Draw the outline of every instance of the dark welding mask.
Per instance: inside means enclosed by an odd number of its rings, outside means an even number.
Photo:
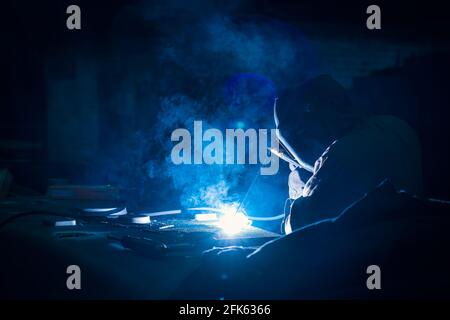
[[[276,98],[274,104],[274,117],[276,129],[276,134],[279,141],[280,149],[283,149],[287,156],[294,160],[298,165],[300,167],[312,173],[313,171],[313,166],[312,166],[304,161],[302,159],[297,153],[293,146],[290,145],[279,129],[280,121],[278,117],[277,108],[277,104],[278,98]]]
[[[329,144],[339,137],[342,125],[345,123],[342,121],[351,110],[351,104],[344,88],[336,81],[329,76],[322,75],[308,81],[302,85],[297,87],[284,90],[280,95],[280,99],[274,103],[274,119],[280,144],[296,161],[302,167],[308,171],[312,172],[314,164]]]

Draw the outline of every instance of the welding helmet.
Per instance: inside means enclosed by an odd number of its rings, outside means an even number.
[[[306,170],[312,172],[315,161],[319,158],[328,145],[340,137],[348,126],[347,120],[353,113],[352,106],[345,90],[340,84],[328,75],[321,75],[306,82],[300,86],[287,89],[280,93],[274,105],[274,119],[281,148],[283,148]]]

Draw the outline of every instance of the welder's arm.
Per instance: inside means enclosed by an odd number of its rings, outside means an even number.
[[[349,205],[358,198],[361,190],[364,189],[359,178],[358,173],[354,171],[354,154],[344,146],[334,143],[324,153],[317,161],[315,165],[313,176],[307,181],[302,190],[302,196],[298,197],[293,204],[290,213],[286,219],[285,224],[286,233],[304,226],[324,219],[336,217]]]

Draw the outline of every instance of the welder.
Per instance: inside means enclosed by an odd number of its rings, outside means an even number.
[[[413,129],[404,121],[397,117],[386,115],[369,115],[353,105],[344,88],[329,75],[321,75],[297,87],[291,88],[280,94],[274,108],[274,116],[282,149],[293,158],[298,165],[290,165],[291,172],[289,176],[289,196],[293,202],[286,216],[284,227],[285,233],[290,233],[295,229],[323,220],[337,217],[341,212],[385,180],[389,180],[397,191],[403,190],[418,196],[422,193],[422,176],[420,143]]]
[[[280,150],[290,164],[289,193],[293,203],[286,219],[285,228],[287,234],[266,243],[257,249],[241,247],[214,248],[207,251],[202,265],[185,280],[174,294],[174,298],[247,299],[323,299],[448,297],[450,293],[449,259],[446,253],[450,226],[450,203],[421,197],[422,189],[420,144],[413,130],[407,123],[396,117],[363,113],[352,105],[345,89],[329,76],[320,76],[299,87],[280,93],[274,109],[275,123],[279,130]],[[370,274],[366,271],[372,264],[382,269],[382,289],[372,290],[366,285]]]

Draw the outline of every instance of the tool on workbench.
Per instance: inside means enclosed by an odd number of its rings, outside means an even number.
[[[55,227],[73,227],[77,225],[76,220],[77,219],[66,217],[68,218],[62,217],[48,216],[50,217],[45,218],[43,222],[46,226]]]
[[[145,214],[128,214],[117,217],[117,221],[120,223],[133,224],[149,224],[151,221],[150,216]]]

